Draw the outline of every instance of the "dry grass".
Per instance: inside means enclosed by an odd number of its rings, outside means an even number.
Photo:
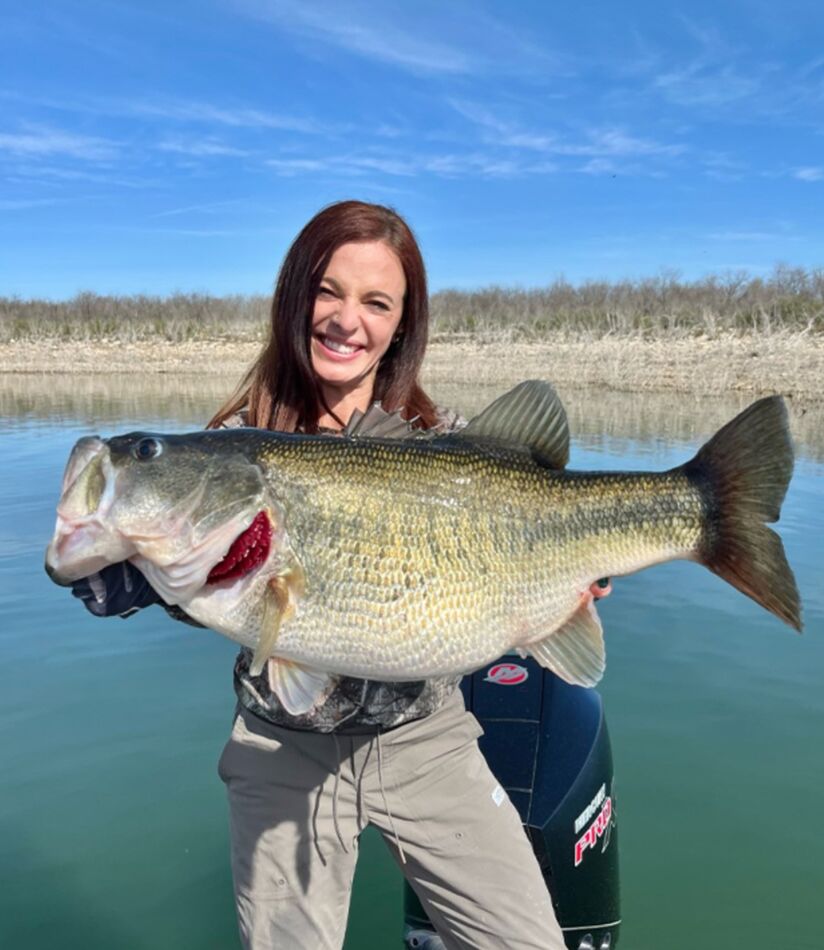
[[[153,341],[180,342],[194,340],[246,341],[261,339],[267,319],[268,302],[265,298],[239,295],[220,297],[196,294],[177,294],[166,297],[140,296],[107,296],[86,292],[66,301],[56,302],[34,299],[0,298],[0,341],[115,341],[126,343]]]
[[[780,266],[765,280],[737,272],[686,283],[669,274],[648,280],[572,285],[560,281],[537,291],[490,288],[473,292],[444,291],[432,296],[432,341],[424,372],[426,383],[506,384],[530,377],[548,378],[560,385],[602,387],[625,392],[752,393],[780,392],[806,401],[821,398],[824,373],[824,271]],[[114,297],[86,293],[62,303],[0,299],[0,373],[192,374],[238,378],[260,351],[269,303],[265,297],[213,297],[183,293],[164,298],[142,296]]]
[[[493,287],[474,291],[445,290],[431,296],[432,340],[487,342],[536,342],[559,337],[597,340],[607,336],[652,338],[711,337],[726,333],[764,334],[824,331],[824,269],[805,270],[781,265],[767,278],[756,278],[740,272],[709,276],[699,281],[682,281],[672,274],[636,281],[605,282],[589,281],[576,286],[560,280],[544,288],[529,290]],[[166,297],[138,296],[105,296],[87,292],[65,302],[0,298],[0,342],[31,341],[118,341],[124,343],[164,340],[170,342],[203,341],[260,342],[269,310],[269,298],[258,296],[217,297],[197,294],[177,294]]]

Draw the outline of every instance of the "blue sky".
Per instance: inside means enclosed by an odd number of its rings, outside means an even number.
[[[824,266],[824,9],[819,2],[738,0],[607,3],[344,0],[29,1],[4,5],[0,33],[0,294],[64,298],[84,289],[105,293],[269,293],[281,258],[298,229],[322,205],[349,196],[390,204],[407,217],[422,243],[432,287],[541,286],[562,275],[570,280],[634,278],[673,269],[686,278],[739,269],[765,274],[779,261],[806,267]]]

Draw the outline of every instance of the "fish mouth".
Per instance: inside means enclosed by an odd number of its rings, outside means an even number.
[[[80,439],[72,451],[64,473],[62,494],[57,507],[57,516],[54,533],[46,553],[45,569],[52,581],[60,586],[69,586],[77,580],[90,575],[119,560],[124,560],[134,553],[134,546],[116,531],[112,531],[107,521],[116,497],[116,476],[106,444],[98,436]]]
[[[247,528],[237,536],[222,559],[212,568],[207,577],[206,584],[211,585],[234,580],[247,576],[259,568],[267,559],[271,548],[272,536],[272,525],[266,510],[258,513]]]

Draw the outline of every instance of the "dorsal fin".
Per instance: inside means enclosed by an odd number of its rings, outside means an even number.
[[[553,387],[545,381],[530,380],[521,383],[497,399],[467,424],[454,438],[487,439],[526,446],[542,457],[547,463],[558,469],[565,468],[569,458],[569,434],[566,413]]]
[[[347,425],[343,431],[343,435],[351,437],[390,438],[408,438],[416,436],[419,431],[414,429],[412,424],[415,420],[407,421],[402,416],[400,410],[389,413],[384,410],[379,403],[375,401],[364,413],[357,409],[353,410]]]

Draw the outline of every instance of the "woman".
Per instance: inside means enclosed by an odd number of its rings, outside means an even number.
[[[544,881],[516,811],[489,770],[476,742],[481,728],[464,707],[457,676],[410,683],[382,683],[343,677],[320,707],[296,717],[283,710],[265,675],[251,676],[251,651],[242,649],[234,666],[238,713],[218,767],[230,804],[232,866],[240,931],[244,946],[252,948],[337,948],[343,943],[359,835],[368,823],[378,827],[448,948],[563,948],[564,943]],[[405,222],[389,208],[348,200],[326,208],[308,223],[285,256],[273,298],[269,341],[235,395],[215,414],[210,426],[248,425],[286,431],[339,433],[356,409],[364,413],[374,401],[425,428],[446,431],[461,425],[459,418],[435,406],[417,382],[427,340],[428,309],[425,272],[418,245]],[[95,613],[121,613],[118,607],[151,603],[153,591],[131,573],[131,600],[126,599],[119,565],[103,580],[77,592]]]

